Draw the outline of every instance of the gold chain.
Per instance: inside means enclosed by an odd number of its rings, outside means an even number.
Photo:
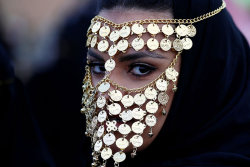
[[[107,19],[102,17],[103,16],[95,16],[92,20],[92,22],[99,21],[104,22],[104,23],[109,25],[115,28],[119,28],[124,26],[127,25],[132,25],[135,23],[147,24],[154,23],[158,23],[175,24],[191,24],[196,23],[203,20],[207,19],[219,13],[225,8],[226,8],[226,4],[224,0],[222,0],[222,5],[218,8],[213,11],[207,13],[195,18],[191,19],[154,19],[138,20],[122,23],[121,24],[117,24]]]

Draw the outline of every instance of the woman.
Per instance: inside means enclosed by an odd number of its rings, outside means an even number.
[[[249,84],[249,47],[245,39],[235,26],[225,7],[225,3],[221,0],[159,1],[109,1],[102,0],[100,4],[99,16],[94,18],[88,32],[88,65],[83,87],[83,107],[82,112],[86,114],[87,122],[86,134],[92,137],[93,161],[92,166],[107,166],[111,163],[115,166],[123,165],[128,166],[250,166],[250,138],[249,131],[250,127]]]

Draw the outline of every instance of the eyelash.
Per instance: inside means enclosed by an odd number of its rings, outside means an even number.
[[[157,68],[153,66],[146,63],[132,63],[134,64],[130,64],[129,67],[128,73],[129,73],[134,76],[138,78],[142,77],[146,77],[147,76],[157,69]],[[90,62],[89,65],[91,68],[91,72],[96,75],[103,75],[105,74],[104,63],[92,62]],[[142,68],[147,71],[143,74],[137,74],[131,71],[137,67]],[[99,69],[103,68],[104,69],[99,71],[104,71],[102,72],[97,72],[93,69],[96,67],[98,67],[99,65]]]

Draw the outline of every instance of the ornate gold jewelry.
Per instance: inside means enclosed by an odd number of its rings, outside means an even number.
[[[126,155],[123,151],[130,145],[134,146],[130,157],[136,157],[137,149],[142,146],[144,141],[142,135],[148,126],[147,134],[151,137],[153,136],[153,128],[157,123],[157,118],[155,115],[159,110],[162,111],[162,115],[167,115],[166,106],[169,100],[167,92],[169,85],[173,85],[172,92],[177,90],[176,84],[179,73],[175,70],[175,66],[178,59],[183,50],[188,50],[192,48],[193,44],[192,39],[196,34],[197,30],[193,24],[200,21],[207,19],[221,12],[227,6],[223,0],[222,5],[217,9],[201,16],[191,19],[154,19],[138,20],[117,24],[98,15],[92,19],[90,27],[87,34],[87,47],[95,48],[102,52],[107,53],[110,57],[105,63],[106,76],[94,87],[92,84],[90,68],[87,64],[86,68],[86,72],[82,87],[83,91],[82,106],[81,112],[86,115],[86,130],[85,134],[91,138],[93,153],[92,152],[93,160],[92,166],[105,166],[108,159],[113,158],[115,167],[126,159]],[[132,48],[137,52],[145,47],[151,51],[159,49],[166,51],[172,49],[178,52],[169,66],[154,80],[142,87],[138,88],[129,89],[111,80],[109,76],[116,66],[116,62],[112,58],[120,52],[126,53],[127,49]],[[145,33],[149,33],[151,37],[145,41],[142,37]],[[115,145],[120,151],[115,152],[111,149],[110,145]],[[161,39],[155,38],[160,34],[164,37]],[[122,134],[118,139],[116,133]],[[175,37],[172,42],[170,36]],[[118,116],[122,121],[117,120]],[[132,137],[127,137],[132,133]],[[131,124],[127,123],[132,120]],[[177,24],[175,27],[173,24]]]

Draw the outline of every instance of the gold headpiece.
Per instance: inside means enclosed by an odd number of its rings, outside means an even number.
[[[170,83],[173,83],[173,92],[177,89],[176,84],[177,78],[179,74],[174,67],[182,50],[190,50],[193,44],[190,38],[195,36],[197,30],[193,24],[213,16],[219,13],[226,7],[226,3],[222,0],[222,5],[217,9],[208,13],[192,19],[154,19],[138,20],[117,24],[98,15],[92,19],[90,27],[87,34],[87,47],[96,48],[101,52],[105,52],[111,57],[105,63],[105,69],[107,72],[104,78],[94,87],[92,84],[90,68],[87,64],[86,69],[86,74],[83,83],[83,87],[82,107],[81,111],[86,117],[86,130],[85,134],[90,137],[92,141],[93,157],[93,161],[92,166],[94,167],[99,165],[106,166],[106,161],[111,157],[114,159],[116,167],[126,159],[125,149],[131,144],[133,147],[132,158],[136,155],[137,148],[141,147],[143,143],[142,135],[146,127],[149,127],[149,135],[151,138],[153,134],[152,127],[156,126],[157,120],[155,113],[162,108],[162,114],[167,115],[165,108],[169,99],[167,92]],[[114,69],[117,63],[112,58],[120,52],[125,53],[128,48],[132,48],[136,51],[143,49],[145,45],[151,51],[158,49],[165,51],[172,49],[178,52],[176,56],[166,70],[150,83],[140,88],[129,89],[116,83],[108,77]],[[123,123],[118,128],[116,120],[109,120],[109,115],[116,115],[120,117]],[[114,153],[110,147],[114,143],[120,151]],[[146,41],[141,37],[146,33],[150,33],[150,38]],[[118,131],[123,137],[116,139],[114,131]],[[155,37],[161,33],[164,38],[159,42]],[[126,123],[132,120],[135,120],[131,127]],[[135,134],[128,140],[127,138],[130,133]],[[174,35],[176,37],[172,42],[170,36]],[[175,29],[172,24],[179,24]],[[112,85],[115,90],[109,90]],[[109,97],[109,100],[105,95],[106,93]],[[137,106],[132,109],[131,106]],[[135,94],[133,97],[131,93]],[[99,159],[101,156],[102,160]]]

